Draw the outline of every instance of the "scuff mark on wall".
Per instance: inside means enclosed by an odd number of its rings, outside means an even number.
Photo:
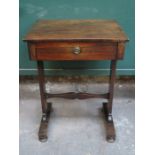
[[[40,18],[46,15],[48,11],[46,11],[48,10],[40,6],[38,6],[31,4],[25,4],[25,9],[27,14],[33,14]]]
[[[81,6],[83,7],[79,6],[81,7],[66,5],[68,4],[63,4],[65,5],[61,5],[56,8],[60,9],[62,11],[66,11],[71,10],[69,11],[73,13],[71,14],[79,14],[83,13],[83,14],[87,13],[94,14],[98,13],[99,11],[97,8],[93,7]]]
[[[47,10],[43,10],[37,13],[38,18],[39,17],[42,17],[46,15],[47,14]]]
[[[99,12],[100,11],[96,8],[83,7],[77,8],[79,7],[75,7],[74,9],[73,7],[73,12],[76,14],[80,14],[81,12],[85,13],[88,12],[86,13],[90,13],[93,14],[91,13],[95,14]]]

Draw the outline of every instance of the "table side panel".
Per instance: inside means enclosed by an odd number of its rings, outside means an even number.
[[[118,52],[117,57],[119,59],[123,59],[125,51],[125,43],[123,42],[119,42],[118,45],[118,49],[117,47]]]

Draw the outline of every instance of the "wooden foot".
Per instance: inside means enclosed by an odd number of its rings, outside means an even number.
[[[39,141],[44,142],[46,142],[48,138],[47,134],[48,130],[48,126],[50,115],[52,104],[51,103],[47,103],[47,112],[45,113],[43,113],[40,125],[38,136],[39,137]]]
[[[111,143],[113,143],[115,141],[116,137],[114,124],[112,114],[109,114],[108,111],[107,104],[109,103],[103,103],[103,108],[105,119],[106,133],[106,140]]]

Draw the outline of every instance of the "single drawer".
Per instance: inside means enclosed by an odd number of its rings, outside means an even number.
[[[35,48],[35,58],[38,60],[109,60],[116,59],[117,55],[116,53],[117,51],[117,44],[115,43],[111,43],[101,42],[97,43],[91,42],[86,43],[84,42],[73,42],[67,43],[69,42],[64,43],[56,42],[43,42],[41,43],[36,43]]]

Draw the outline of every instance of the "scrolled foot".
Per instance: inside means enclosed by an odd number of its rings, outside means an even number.
[[[39,130],[38,135],[39,141],[42,142],[46,142],[48,138],[47,134],[48,130],[48,125],[50,116],[51,108],[51,103],[48,103],[47,110],[47,112],[42,114],[42,117]]]
[[[113,143],[115,141],[116,137],[114,124],[112,114],[108,112],[108,108],[107,103],[103,103],[103,108],[104,114],[105,118],[104,116],[105,120],[106,132],[106,139],[109,143]]]
[[[111,121],[106,121],[106,140],[111,143],[113,143],[115,141],[116,137],[115,129],[113,120],[109,120]],[[111,119],[111,118],[110,117],[110,119]]]

